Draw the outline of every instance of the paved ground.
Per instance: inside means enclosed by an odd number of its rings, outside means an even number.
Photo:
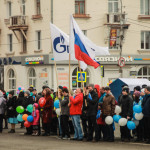
[[[120,142],[120,140],[116,140],[114,143],[102,142],[95,143],[91,142],[81,142],[66,140],[61,140],[59,139],[55,136],[44,137],[40,136],[24,136],[25,129],[21,129],[17,128],[15,134],[8,134],[6,128],[2,134],[0,134],[0,150],[150,150],[150,145],[138,143],[130,142],[131,143]]]

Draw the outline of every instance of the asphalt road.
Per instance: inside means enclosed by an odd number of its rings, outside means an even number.
[[[38,136],[26,136],[23,134],[25,131],[25,129],[21,129],[17,128],[15,134],[8,134],[8,130],[5,129],[3,133],[1,134],[0,135],[0,150],[150,150],[150,145],[142,143],[136,143],[132,142],[128,143],[124,142],[120,142],[120,140],[116,140],[114,143],[102,142],[101,141],[96,143],[92,142],[82,142],[66,140],[62,140],[57,138],[57,136],[50,136],[46,137]]]

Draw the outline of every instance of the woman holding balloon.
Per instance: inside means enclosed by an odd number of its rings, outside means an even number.
[[[51,96],[50,97],[51,92],[49,88],[45,88],[43,91],[43,94],[46,101],[45,105],[43,107],[43,119],[42,117],[43,121],[43,125],[45,132],[43,135],[44,136],[49,136],[50,134],[50,124],[52,120],[53,106],[53,100]],[[41,107],[40,103],[40,99],[39,102],[39,104]]]
[[[9,96],[7,104],[7,111],[8,123],[12,124],[11,125],[11,130],[7,133],[15,133],[15,125],[18,124],[17,118],[17,114],[16,110],[17,104],[16,98],[18,97],[14,96],[14,91],[10,91],[9,94]]]

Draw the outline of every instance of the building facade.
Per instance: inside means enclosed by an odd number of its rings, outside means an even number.
[[[58,84],[57,82],[55,65],[53,59],[50,30],[50,21],[67,34],[69,34],[70,15],[73,15],[79,26],[87,37],[97,45],[105,47],[109,46],[110,56],[96,56],[97,61],[103,66],[104,70],[100,67],[96,69],[89,66],[86,71],[87,73],[87,80],[85,85],[92,83],[99,84],[104,87],[109,81],[120,77],[129,78],[146,78],[150,79],[150,26],[149,28],[150,20],[150,0],[81,0],[6,0],[1,0],[0,3],[0,86],[7,90],[16,90],[19,85],[27,89],[32,83],[40,92],[42,85],[48,85],[52,88],[56,89],[58,85],[69,86],[69,69],[67,61],[61,62],[57,62],[57,66]],[[81,83],[77,81],[78,64],[73,62],[71,64],[71,79],[70,86],[74,89],[81,86]],[[123,57],[122,63],[124,67],[120,68],[118,64],[119,57]]]

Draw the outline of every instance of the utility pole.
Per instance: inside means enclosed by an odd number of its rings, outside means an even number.
[[[123,23],[124,25],[123,18],[123,10],[122,9],[123,5],[122,4],[122,0],[120,0],[121,7],[120,20],[120,59],[122,56],[122,45],[124,37],[124,32]],[[123,77],[123,73],[122,68],[121,66],[119,69],[119,72],[121,76],[121,79]]]

